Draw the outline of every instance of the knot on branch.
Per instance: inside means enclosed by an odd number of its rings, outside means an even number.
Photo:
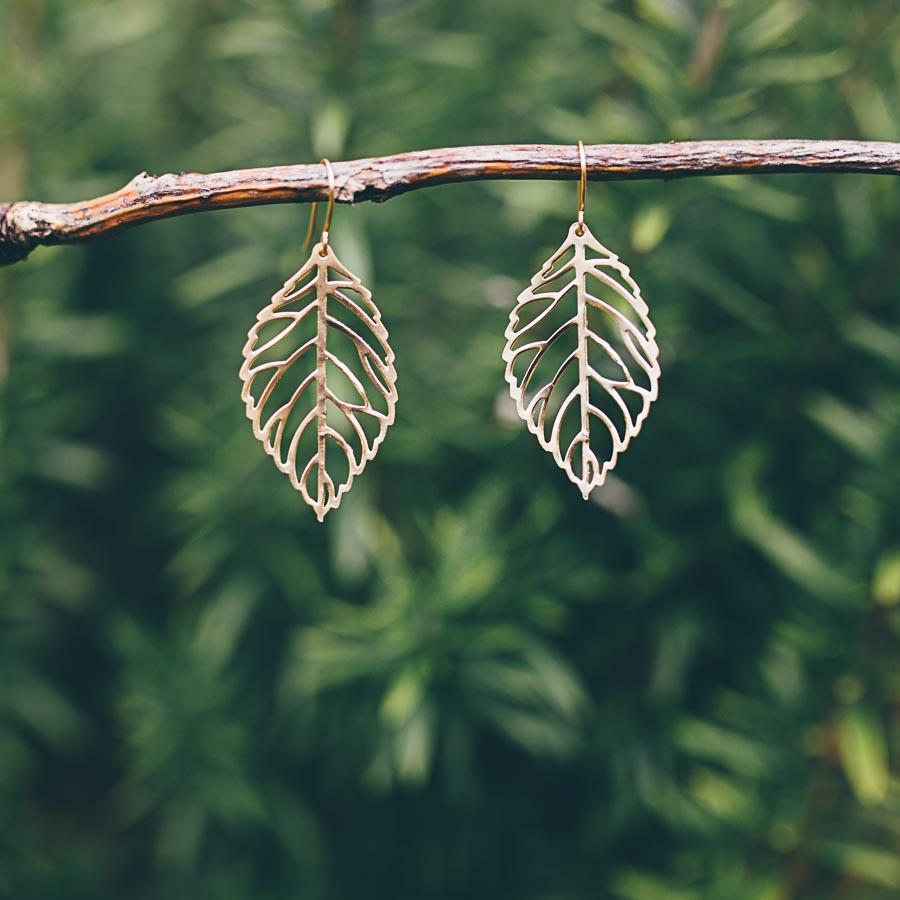
[[[32,247],[29,241],[17,232],[8,215],[9,211],[16,204],[10,203],[0,203],[0,266],[10,265],[23,260],[30,254]]]

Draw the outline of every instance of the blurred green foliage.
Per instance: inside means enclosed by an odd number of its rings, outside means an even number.
[[[0,896],[22,900],[97,898],[514,898],[518,900],[754,900],[895,898],[900,890],[900,273],[900,194],[892,178],[814,175],[592,185],[588,222],[634,269],[659,330],[664,375],[658,404],[606,487],[587,505],[508,410],[500,351],[513,298],[563,236],[575,208],[574,183],[511,182],[434,188],[336,213],[332,238],[342,258],[371,287],[388,323],[400,370],[398,422],[341,509],[320,526],[253,439],[239,397],[240,348],[257,311],[299,263],[306,209],[288,206],[231,211],[160,222],[85,248],[45,249],[0,276]],[[562,0],[5,0],[0,6],[0,199],[76,200],[115,189],[139,171],[214,170],[484,142],[641,142],[696,138],[896,138],[900,113],[900,14],[893,0]]]

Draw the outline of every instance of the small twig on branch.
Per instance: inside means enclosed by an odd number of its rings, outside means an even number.
[[[0,266],[23,260],[36,246],[84,242],[153,220],[207,210],[327,199],[328,186],[324,167],[318,163],[207,174],[169,174],[155,177],[142,173],[119,191],[93,200],[68,204],[50,204],[34,202],[0,203]],[[706,175],[795,172],[900,174],[900,143],[788,140],[784,141],[711,141],[640,145],[595,145],[584,148],[591,180],[667,179]],[[427,150],[382,157],[334,163],[338,202],[382,201],[412,190],[445,183],[498,179],[578,179],[580,170],[577,147],[570,145],[494,145]]]

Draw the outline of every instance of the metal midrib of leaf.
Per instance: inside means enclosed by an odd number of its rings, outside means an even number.
[[[589,381],[590,377],[587,355],[588,341],[588,319],[586,258],[585,245],[583,241],[576,241],[574,262],[576,262],[575,271],[577,282],[577,336],[578,372],[581,400],[581,429],[578,437],[590,445],[590,419],[589,415],[590,397]],[[588,483],[589,456],[583,450],[581,455],[582,467],[582,479]],[[582,493],[586,500],[589,492],[582,487]]]
[[[316,281],[317,301],[316,381],[317,429],[317,501],[320,507],[324,506],[326,451],[327,401],[326,385],[327,365],[327,335],[328,323],[327,319],[328,295],[328,256],[323,252],[317,251],[316,263],[317,271]]]

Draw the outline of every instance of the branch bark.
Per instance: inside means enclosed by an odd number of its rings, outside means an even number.
[[[230,171],[211,174],[182,173],[151,176],[143,172],[117,192],[88,201],[64,204],[30,202],[0,203],[0,266],[23,260],[37,246],[85,242],[157,219],[207,210],[327,199],[329,185],[321,163]],[[900,174],[900,143],[784,140],[780,141],[710,141],[639,145],[594,145],[585,148],[590,180],[672,179],[691,176],[787,172]],[[577,147],[570,145],[497,145],[438,149],[334,163],[338,202],[383,201],[402,193],[439,184],[496,179],[578,179],[580,170]]]

